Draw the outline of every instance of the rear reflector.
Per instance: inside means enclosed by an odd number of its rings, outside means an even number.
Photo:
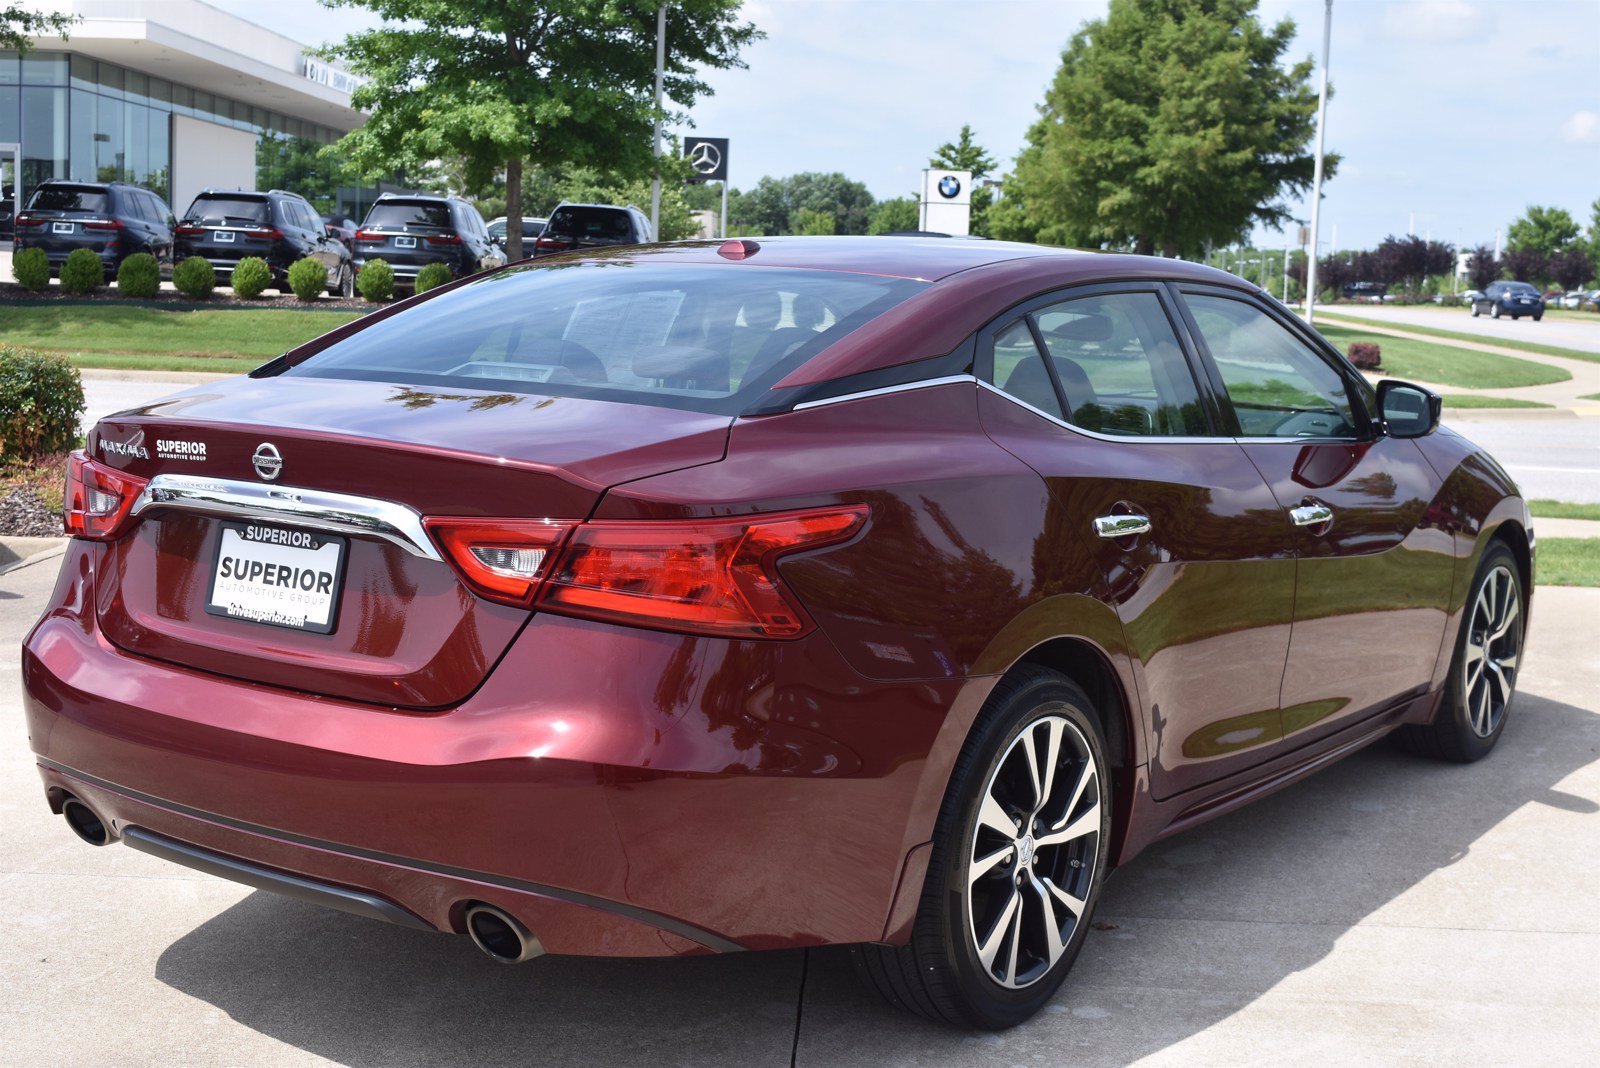
[[[668,630],[747,638],[797,638],[811,629],[812,623],[779,578],[776,566],[781,557],[847,540],[860,529],[868,514],[866,505],[845,508],[686,522],[616,522],[583,524],[577,528],[558,565],[550,573],[538,597],[539,609],[588,618]]]
[[[149,480],[121,472],[90,460],[80,451],[75,451],[69,456],[64,494],[63,525],[67,534],[96,540],[111,540],[123,533],[131,508]]]
[[[547,571],[547,565],[572,528],[572,524],[530,519],[458,518],[426,518],[423,524],[471,590],[491,600],[524,608],[532,607],[534,596]]]

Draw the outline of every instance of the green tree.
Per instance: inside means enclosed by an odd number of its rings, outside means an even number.
[[[366,125],[342,138],[338,148],[366,175],[376,175],[446,156],[466,160],[468,187],[484,188],[498,170],[505,174],[507,204],[521,204],[524,164],[535,158],[635,179],[652,173],[656,4],[647,0],[323,0],[331,6],[365,7],[382,18],[382,27],[355,33],[319,52],[324,58],[340,60],[368,81],[353,92],[353,106],[370,114]],[[737,20],[738,0],[676,0],[667,9],[665,98],[684,109],[709,90],[697,69],[741,66],[740,49],[762,35],[752,24]],[[513,258],[522,256],[520,214],[508,215],[507,249]]]
[[[754,233],[775,236],[797,232],[796,214],[803,210],[829,213],[835,217],[834,234],[866,234],[868,227],[868,219],[875,202],[865,184],[848,179],[843,173],[806,172],[781,178],[763,177],[753,189],[730,201],[730,217]]]
[[[1561,208],[1530,205],[1523,216],[1512,222],[1507,233],[1507,249],[1536,252],[1547,260],[1578,239],[1581,229],[1569,212]]]
[[[791,220],[791,224],[796,234],[812,236],[832,235],[836,233],[836,221],[834,215],[830,212],[806,208],[802,208],[795,212]]]
[[[910,196],[882,200],[875,205],[870,215],[868,231],[872,235],[916,230],[920,222],[920,208],[917,198]]]
[[[327,147],[298,137],[264,135],[257,140],[256,153],[257,183],[271,189],[288,189],[300,193],[320,212],[333,212],[339,188],[358,184],[360,175],[335,154],[323,151]],[[187,206],[173,205],[181,212]]]
[[[1257,0],[1112,0],[1105,19],[1089,21],[1073,37],[1003,193],[1007,206],[994,220],[1005,236],[1061,244],[1126,247],[1148,254],[1199,256],[1208,241],[1221,246],[1243,238],[1256,223],[1279,228],[1291,219],[1285,196],[1309,188],[1315,163],[1307,144],[1314,133],[1317,102],[1310,59],[1286,68],[1280,62],[1295,32],[1292,20],[1284,19],[1268,30],[1257,17]],[[1325,171],[1331,175],[1337,160],[1329,156]]]
[[[0,7],[0,50],[12,50],[24,54],[31,49],[31,36],[58,36],[65,40],[71,27],[81,20],[81,16],[74,14],[41,12],[33,10],[21,3],[9,2]]]
[[[996,162],[975,140],[970,124],[963,124],[956,141],[943,143],[935,151],[930,161],[930,167],[971,172],[972,178],[970,220],[970,233],[988,237],[987,215],[993,201],[993,187],[984,183],[985,179],[995,171]]]

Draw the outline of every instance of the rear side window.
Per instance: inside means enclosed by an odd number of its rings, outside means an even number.
[[[626,263],[622,264],[534,265],[488,276],[364,328],[282,373],[289,375],[376,380],[406,385],[592,397],[732,414],[791,369],[926,286],[923,282],[867,275],[788,269]]]
[[[264,225],[268,222],[269,202],[264,198],[201,194],[193,201],[186,215],[188,219],[247,225]]]
[[[369,212],[364,227],[395,229],[406,227],[424,227],[450,230],[453,226],[449,203],[436,201],[391,201],[376,203]]]
[[[618,209],[570,207],[558,209],[552,216],[544,231],[547,236],[598,238],[602,239],[633,240],[631,219],[626,211]]]
[[[30,198],[28,208],[43,210],[103,213],[108,210],[108,195],[105,191],[89,188],[69,186],[52,185],[38,188]]]

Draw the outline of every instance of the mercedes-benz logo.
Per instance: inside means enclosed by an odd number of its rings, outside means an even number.
[[[955,198],[961,191],[961,183],[954,175],[946,175],[939,182],[938,189],[941,195],[946,198]]]
[[[272,443],[264,442],[257,446],[252,457],[252,464],[259,477],[267,481],[275,480],[281,472],[283,464],[281,455],[276,447]]]
[[[708,142],[698,142],[691,148],[688,158],[691,166],[697,173],[709,175],[716,172],[721,167],[721,155],[716,146]]]

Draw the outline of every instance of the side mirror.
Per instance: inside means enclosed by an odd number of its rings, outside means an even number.
[[[1418,438],[1434,432],[1440,424],[1442,413],[1442,398],[1431,391],[1413,384],[1394,380],[1382,380],[1377,385],[1377,399],[1385,429],[1390,436],[1397,438]]]

